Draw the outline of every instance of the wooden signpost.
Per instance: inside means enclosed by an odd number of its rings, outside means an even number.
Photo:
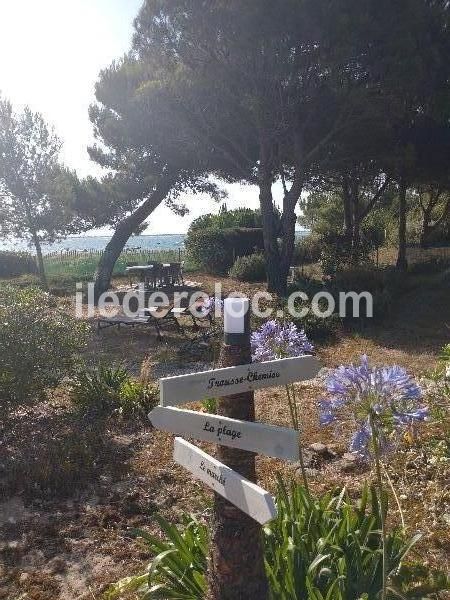
[[[182,438],[176,437],[174,444],[174,460],[188,470],[198,479],[204,482],[216,492],[261,524],[265,523],[275,517],[277,513],[272,496],[260,487]]]
[[[254,422],[248,422],[216,415],[188,410],[181,410],[176,408],[158,406],[149,415],[150,420],[155,428],[176,434],[182,435],[209,442],[249,451],[286,460],[297,461],[299,456],[298,434],[294,429]]]
[[[319,364],[316,358],[310,355],[264,362],[247,364],[186,375],[164,378],[160,380],[160,398],[162,406],[174,406],[211,397],[219,397],[236,394],[263,388],[279,386],[313,378],[318,373]]]
[[[151,411],[149,417],[155,427],[162,430],[217,444],[217,459],[177,436],[174,443],[174,460],[216,492],[212,517],[208,579],[210,600],[235,600],[239,598],[266,600],[269,594],[267,580],[264,569],[262,541],[260,525],[276,517],[277,512],[273,497],[256,483],[255,453],[287,460],[299,460],[298,432],[292,429],[255,422],[254,393],[256,389],[285,385],[315,377],[319,370],[319,363],[314,356],[304,356],[251,364],[249,313],[249,299],[227,298],[224,303],[224,343],[221,350],[220,363],[224,368],[186,375],[165,378],[160,380],[160,406]],[[206,398],[217,398],[217,415],[174,408],[179,405]],[[246,309],[239,314],[238,308]]]

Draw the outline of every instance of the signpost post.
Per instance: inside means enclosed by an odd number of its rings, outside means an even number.
[[[258,522],[231,503],[223,496],[215,494],[211,534],[209,565],[209,599],[214,600],[265,600],[268,596],[268,585],[264,569],[261,526]],[[249,299],[243,298],[227,298],[224,303],[224,342],[221,352],[220,361],[222,368],[251,363]],[[224,417],[252,422],[255,418],[253,390],[219,398],[217,405],[217,414]],[[218,445],[216,458],[251,482],[256,482],[255,454],[241,449]]]

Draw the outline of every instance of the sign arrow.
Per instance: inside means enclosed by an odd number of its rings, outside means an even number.
[[[176,436],[174,443],[174,460],[189,471],[198,479],[204,482],[216,492],[261,524],[263,524],[276,517],[277,513],[273,498],[268,492],[190,443]]]
[[[298,432],[292,429],[255,422],[249,422],[216,415],[169,407],[158,406],[150,412],[149,418],[155,428],[179,435],[184,435],[201,440],[282,459],[297,461],[299,457],[299,445]]]
[[[160,379],[160,402],[162,406],[172,406],[208,398],[228,396],[257,389],[284,385],[298,381],[311,379],[317,375],[320,366],[318,361],[314,356],[306,356],[296,357],[224,368],[185,375],[176,376]]]

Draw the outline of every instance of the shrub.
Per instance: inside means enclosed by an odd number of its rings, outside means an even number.
[[[277,496],[278,517],[264,527],[265,566],[270,588],[270,597],[275,600],[289,600],[296,598],[347,600],[367,599],[376,600],[379,596],[382,577],[382,561],[380,523],[380,508],[376,494],[365,488],[358,504],[353,504],[343,490],[340,494],[326,494],[314,500],[300,485],[292,484],[289,491],[280,481]],[[206,597],[206,572],[208,549],[208,535],[207,526],[190,517],[184,516],[181,530],[158,516],[157,521],[168,541],[163,541],[142,531],[136,532],[150,553],[156,556],[147,573],[123,579],[109,588],[105,598],[112,600],[132,591],[142,598],[157,597],[198,600]],[[401,566],[403,559],[417,540],[417,536],[409,540],[395,528],[387,535],[388,557],[388,570],[392,583],[403,595],[393,597],[415,598],[414,586],[418,583],[428,582],[430,593],[447,588],[449,582],[444,574],[433,574],[425,567],[413,577]]]
[[[75,404],[84,414],[101,415],[116,413],[125,418],[136,417],[145,419],[148,413],[158,402],[158,391],[155,385],[133,380],[125,368],[121,366],[101,366],[78,372],[72,383],[72,398]]]
[[[121,416],[125,418],[139,418],[146,420],[149,412],[159,403],[159,391],[157,385],[147,384],[129,379],[122,384],[119,392],[118,407],[118,411]]]
[[[205,412],[212,414],[217,414],[217,398],[207,398],[202,401],[202,406]]]
[[[299,265],[317,262],[320,258],[322,250],[322,243],[320,238],[314,235],[309,235],[300,239],[295,245],[292,261],[292,265]]]
[[[264,530],[266,571],[268,575],[272,598],[279,600],[289,600],[293,598],[305,598],[343,600],[378,599],[382,584],[382,568],[381,507],[375,491],[364,486],[361,499],[354,505],[344,491],[339,494],[326,494],[316,499],[311,497],[302,487],[293,484],[289,490],[280,481],[277,498],[278,517],[265,526]],[[392,597],[417,597],[408,577],[402,578],[400,568],[405,557],[420,536],[415,536],[409,539],[398,529],[393,528],[387,535],[387,572],[391,580]],[[448,588],[447,578],[442,574],[436,581],[435,591]],[[421,581],[428,579],[429,571],[424,566]]]
[[[313,340],[322,342],[334,338],[338,333],[341,328],[341,319],[337,313],[335,313],[327,317],[321,317],[317,316],[310,310],[306,316],[302,318],[290,318],[299,329],[303,329],[308,338]]]
[[[26,403],[37,399],[42,396],[46,388],[57,384],[74,370],[79,354],[87,339],[87,325],[81,322],[57,307],[51,297],[38,288],[19,289],[8,285],[0,288],[0,346],[2,350],[0,354],[0,398],[7,410],[12,404]]]
[[[167,538],[167,542],[140,530],[135,532],[150,553],[157,556],[152,563],[151,573],[126,578],[111,586],[104,595],[105,600],[114,600],[129,592],[137,591],[140,597],[152,597],[146,594],[152,590],[157,598],[182,598],[186,600],[199,600],[206,597],[207,585],[206,577],[208,544],[208,534],[206,526],[191,516],[183,515],[181,530],[156,514],[154,518]]]
[[[129,380],[128,372],[121,366],[115,367],[110,367],[101,365],[92,369],[78,372],[72,383],[72,397],[75,404],[85,412],[102,413],[113,410],[118,402],[119,395],[122,384]]]
[[[297,272],[294,277],[294,280],[288,286],[288,295],[289,295],[297,291],[301,291],[306,293],[311,299],[315,294],[324,290],[325,289],[324,284],[321,280],[315,279],[315,278],[303,275]]]
[[[266,278],[266,265],[264,255],[261,253],[256,253],[246,256],[241,256],[237,258],[229,272],[229,276],[240,281],[251,282],[255,282],[264,281]]]
[[[196,230],[189,233],[185,242],[188,258],[199,268],[209,273],[218,274],[225,274],[229,269],[237,257],[251,254],[258,250],[263,250],[263,237],[261,229],[227,229],[221,230],[211,228],[207,229]]]
[[[382,318],[388,316],[391,312],[397,300],[408,288],[408,279],[406,275],[399,273],[394,269],[387,269],[365,268],[361,266],[349,269],[345,269],[335,275],[335,276],[329,284],[329,290],[333,295],[337,304],[339,301],[339,293],[353,291],[359,294],[366,291],[372,294],[373,300],[374,318]],[[361,304],[362,318],[365,314],[364,304]],[[353,318],[349,314],[347,318]]]
[[[450,267],[450,258],[435,256],[436,257],[431,257],[424,261],[415,263],[408,266],[408,271],[411,274],[426,274],[439,273],[446,270]]]
[[[297,299],[295,303],[295,309],[300,312],[301,308],[308,308],[308,313],[303,317],[296,317],[290,314],[285,304],[280,307],[283,312],[283,318],[287,321],[292,321],[299,330],[303,330],[308,338],[315,342],[328,340],[335,337],[341,327],[341,320],[338,314],[334,313],[327,317],[316,316],[312,310],[311,299],[316,292],[315,287],[305,289],[300,287],[298,288],[307,293],[309,297],[309,302]],[[324,302],[319,302],[320,307],[325,310],[326,306],[322,306]],[[291,288],[290,293],[295,290]]]
[[[329,276],[333,276],[340,271],[362,265],[366,265],[371,263],[370,256],[372,249],[371,244],[366,240],[361,242],[357,248],[350,247],[344,235],[333,232],[329,232],[323,235],[320,239],[321,248],[320,261],[323,273]]]
[[[217,214],[208,213],[197,218],[190,224],[189,233],[201,229],[207,229],[212,228],[216,229],[243,228],[262,228],[262,220],[260,210],[255,210],[247,208],[239,208],[234,210],[222,210]]]
[[[36,262],[33,256],[26,252],[0,251],[0,278],[7,278],[14,277],[26,274],[37,274],[37,269]]]

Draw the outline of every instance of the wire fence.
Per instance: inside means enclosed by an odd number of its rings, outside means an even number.
[[[156,260],[161,257],[170,257],[171,260],[180,262],[184,259],[185,251],[183,248],[169,249],[153,249],[131,248],[125,248],[120,255],[122,257],[134,258],[139,257],[143,259]],[[64,250],[47,253],[43,258],[48,262],[61,262],[92,257],[99,258],[103,253],[103,249],[88,249],[84,250]]]
[[[44,256],[45,267],[48,274],[74,276],[82,278],[92,277],[104,250],[92,249],[90,250],[70,250],[53,252]],[[127,248],[121,254],[115,265],[114,275],[125,275],[125,269],[130,263],[139,264],[146,264],[150,262],[160,262],[164,263],[185,261],[187,257],[184,248],[168,249],[155,249]],[[450,246],[446,246],[427,248],[422,248],[418,246],[407,246],[407,259],[409,264],[425,263],[437,260],[450,263]],[[373,252],[372,258],[375,264],[380,267],[395,265],[398,251],[394,246],[380,248]]]
[[[78,250],[72,250],[53,252],[44,256],[44,260],[46,272],[50,275],[67,276],[83,278],[89,278],[93,276],[101,256],[104,250],[91,249],[82,251]],[[136,249],[130,248],[124,250],[120,255],[114,267],[114,275],[124,275],[126,266],[131,263],[136,264],[146,264],[150,262],[160,262],[164,263],[175,262],[183,262],[185,259],[185,252],[183,248],[171,249]]]

